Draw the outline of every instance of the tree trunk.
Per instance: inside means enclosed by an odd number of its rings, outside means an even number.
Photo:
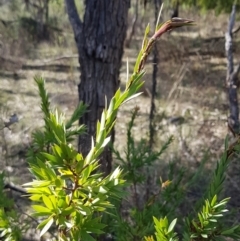
[[[135,11],[133,21],[132,19],[132,24],[129,36],[126,41],[125,44],[126,47],[129,48],[133,37],[135,35],[137,20],[138,22],[139,8],[139,0],[136,0],[135,7],[134,6]]]
[[[127,27],[127,17],[130,0],[89,0],[85,1],[85,12],[83,21],[81,21],[77,12],[74,0],[65,0],[70,22],[73,28],[79,55],[79,61],[81,74],[80,83],[78,87],[79,99],[88,105],[88,111],[79,122],[87,126],[88,133],[79,137],[79,151],[85,155],[89,152],[91,145],[91,138],[95,136],[96,128],[96,123],[100,116],[102,111],[105,106],[105,97],[109,101],[119,86],[119,74],[123,52],[123,48]],[[102,169],[107,175],[111,170],[112,155],[108,147],[104,152],[101,158]]]
[[[225,35],[226,43],[225,41],[225,46],[227,61],[227,78],[226,78],[228,90],[229,103],[230,115],[228,119],[228,126],[233,133],[239,134],[239,113],[238,98],[237,94],[238,80],[238,75],[240,67],[240,65],[237,66],[235,70],[234,69],[233,53],[232,48],[232,33],[235,21],[236,7],[237,6],[233,5],[231,15],[229,21],[228,29]]]
[[[157,85],[158,66],[159,62],[159,53],[158,48],[156,43],[153,48],[153,63],[152,82],[151,101],[150,113],[149,116],[149,146],[151,149],[154,143],[154,139],[155,127],[154,123],[155,105],[155,101]],[[155,22],[154,20],[155,25],[157,24],[159,12],[162,2],[161,0],[154,0],[155,16]]]

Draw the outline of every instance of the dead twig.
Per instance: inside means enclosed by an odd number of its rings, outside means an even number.
[[[64,59],[74,58],[78,58],[78,54],[75,54],[71,55],[61,56],[51,59],[46,60],[42,61],[44,62],[44,64],[56,61]]]
[[[8,184],[7,182],[4,186],[4,189],[10,189],[17,192],[24,194],[28,194],[26,190],[23,188],[14,184],[15,183],[10,182]]]
[[[18,122],[18,116],[16,114],[14,114],[12,115],[11,116],[9,119],[9,121],[5,122],[4,121],[4,125],[0,130],[1,130],[5,128],[6,128],[10,129],[10,126],[15,123]]]

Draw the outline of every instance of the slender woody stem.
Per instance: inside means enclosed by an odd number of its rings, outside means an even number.
[[[192,25],[194,22],[193,20],[180,18],[172,18],[172,19],[164,23],[154,34],[149,40],[147,45],[145,49],[143,49],[143,53],[138,69],[138,74],[144,68],[147,58],[151,51],[153,46],[160,37],[165,33],[172,30],[173,29],[188,25]]]

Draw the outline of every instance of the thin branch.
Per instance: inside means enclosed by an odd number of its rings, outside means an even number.
[[[78,58],[79,57],[78,54],[74,54],[70,55],[60,56],[55,58],[47,59],[43,61],[45,65],[46,64],[51,62],[58,61],[63,59]]]
[[[4,124],[3,128],[0,129],[1,131],[2,129],[6,128],[10,129],[10,126],[15,123],[18,122],[18,116],[15,114],[13,114],[9,119],[9,120],[10,121],[4,122]]]
[[[74,34],[75,38],[79,38],[80,35],[82,31],[82,25],[83,25],[78,13],[75,2],[75,0],[65,0],[66,8],[68,15],[69,20],[71,24]]]
[[[28,194],[26,190],[23,188],[19,186],[16,186],[14,183],[10,182],[8,184],[7,182],[4,186],[4,189],[10,189],[17,192],[24,194]]]
[[[154,123],[155,105],[155,100],[157,84],[158,66],[159,62],[158,53],[158,49],[156,44],[154,45],[153,56],[153,63],[152,82],[151,105],[149,117],[149,132],[150,130],[149,145],[151,149],[154,143],[154,130],[155,128]],[[159,1],[157,0],[154,1],[155,7],[155,31],[159,31],[158,30],[157,28],[161,13],[163,4],[163,2],[160,7],[159,5]]]
[[[19,205],[15,203],[16,206],[18,210],[21,210],[19,211],[23,214],[21,215],[25,215],[25,216],[33,221],[38,225],[41,223],[35,218],[27,213],[28,212],[23,211],[23,209]],[[58,236],[57,238],[57,235],[50,230],[48,230],[48,233],[57,240]]]

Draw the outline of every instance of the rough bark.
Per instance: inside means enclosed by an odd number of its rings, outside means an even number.
[[[90,148],[92,135],[94,137],[96,130],[96,124],[105,105],[105,97],[109,100],[113,96],[119,85],[119,73],[121,65],[121,60],[123,53],[123,47],[127,26],[127,16],[130,0],[87,0],[85,3],[85,12],[83,21],[81,21],[77,12],[74,0],[65,0],[69,17],[74,33],[79,55],[80,70],[81,72],[80,83],[78,87],[79,99],[88,105],[88,111],[79,122],[86,125],[88,130],[88,135],[80,136],[79,141],[79,151],[86,155]],[[106,149],[101,158],[102,169],[107,175],[111,170],[111,166],[112,158],[110,150]]]
[[[228,88],[229,106],[230,110],[230,114],[228,120],[228,124],[230,129],[234,131],[235,133],[239,133],[239,108],[238,104],[237,87],[239,67],[239,64],[235,70],[234,69],[233,55],[232,42],[232,33],[235,21],[236,7],[237,6],[233,5],[232,11],[229,22],[228,29],[225,35],[226,43],[225,41],[225,46],[227,61],[227,73],[226,84]]]
[[[157,44],[154,45],[153,54],[153,65],[152,82],[151,101],[151,105],[149,117],[149,129],[150,133],[149,140],[149,144],[150,148],[152,148],[154,141],[154,130],[155,128],[154,123],[155,105],[155,101],[157,84],[157,80],[158,68],[159,60],[158,56],[159,54]],[[157,23],[158,17],[161,4],[162,4],[162,1],[160,0],[154,0],[155,14],[155,26]]]

